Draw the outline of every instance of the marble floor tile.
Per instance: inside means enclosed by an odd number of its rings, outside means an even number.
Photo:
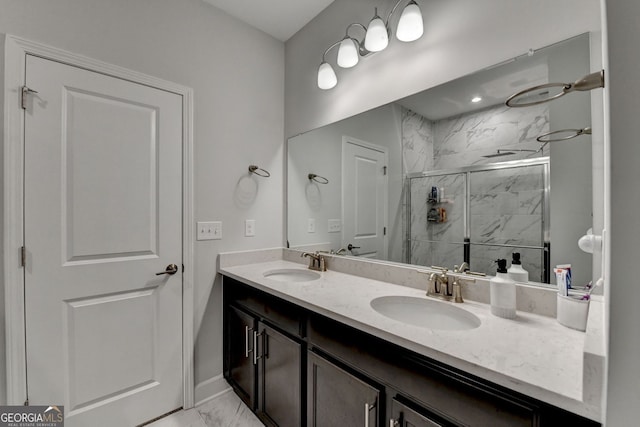
[[[181,411],[159,420],[146,427],[265,427],[259,420],[240,399],[232,390],[223,393],[211,400],[191,409],[185,411]]]
[[[233,391],[228,391],[210,401],[203,404],[196,408],[202,419],[207,427],[265,427],[259,420]]]
[[[195,407],[193,409],[180,411],[176,413],[161,419],[145,427],[207,427],[207,426]]]

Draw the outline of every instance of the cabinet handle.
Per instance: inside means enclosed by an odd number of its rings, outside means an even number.
[[[253,352],[255,350],[253,349],[249,349],[249,340],[250,342],[249,336],[249,332],[253,330],[253,328],[248,327],[250,326],[245,326],[245,358],[249,358],[249,353]]]
[[[369,427],[370,423],[370,412],[374,409],[376,408],[376,402],[375,402],[371,404],[367,403],[365,403],[365,427]]]
[[[256,365],[258,361],[258,360],[262,358],[262,356],[258,356],[258,337],[264,336],[264,332],[257,333],[259,332],[255,331],[253,333],[253,364]]]

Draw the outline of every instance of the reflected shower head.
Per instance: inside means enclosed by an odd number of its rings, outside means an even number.
[[[491,154],[487,155],[483,155],[482,157],[489,158],[499,157],[503,156],[514,155],[515,153],[516,152],[501,150],[497,150],[496,153]]]

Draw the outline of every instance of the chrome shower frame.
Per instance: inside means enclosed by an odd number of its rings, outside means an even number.
[[[471,183],[470,177],[471,173],[504,169],[508,169],[538,165],[543,167],[543,182],[542,187],[543,193],[542,234],[541,238],[542,246],[536,246],[481,243],[486,246],[494,246],[520,248],[541,250],[542,256],[541,264],[543,268],[543,282],[549,283],[550,275],[550,168],[550,157],[541,157],[532,159],[523,159],[454,168],[405,174],[405,186],[406,196],[405,200],[407,225],[405,230],[406,254],[406,262],[410,264],[412,257],[411,218],[411,179],[448,175],[465,174],[465,195],[463,207],[463,226],[464,242],[451,242],[465,247],[473,243],[469,242],[471,229],[469,210],[471,193],[470,189]]]

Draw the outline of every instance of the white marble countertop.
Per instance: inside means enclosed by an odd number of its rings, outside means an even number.
[[[329,270],[320,274],[321,278],[307,282],[284,282],[265,278],[262,273],[276,269],[306,269],[306,265],[282,260],[277,260],[232,266],[221,266],[219,272],[318,313],[487,380],[577,414],[599,421],[600,410],[598,405],[583,403],[583,354],[586,334],[562,326],[552,318],[521,312],[514,321],[491,316],[489,305],[471,301],[455,305],[476,315],[482,322],[478,328],[463,331],[433,330],[396,321],[377,312],[370,305],[370,301],[377,297],[394,295],[427,298],[422,290]]]

